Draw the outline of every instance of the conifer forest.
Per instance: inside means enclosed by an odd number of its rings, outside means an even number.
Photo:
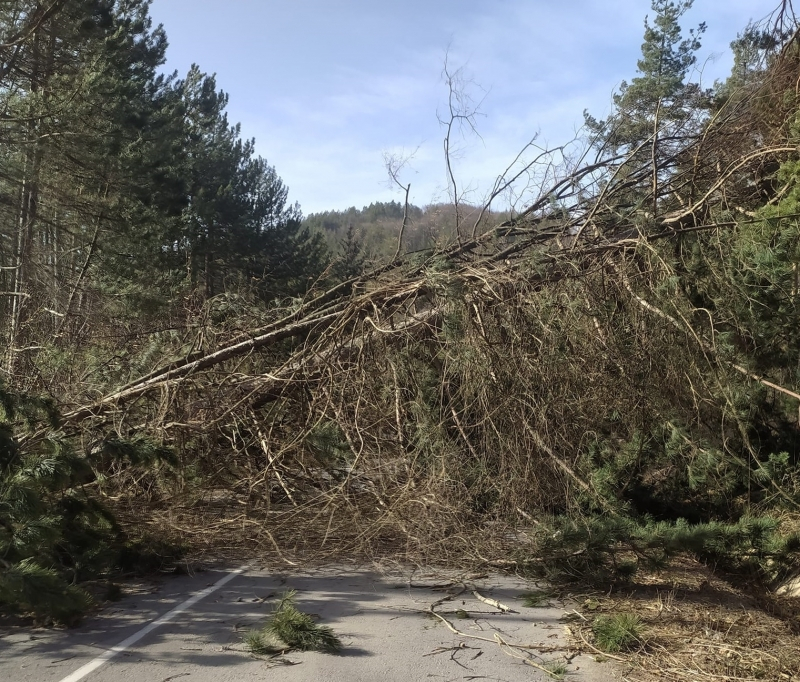
[[[653,0],[639,61],[614,96],[612,114],[602,119],[588,111],[578,141],[531,154],[522,174],[503,176],[483,206],[453,194],[449,203],[419,208],[404,200],[305,216],[278,174],[226,112],[224,85],[195,65],[187,74],[164,74],[167,34],[149,18],[149,0],[7,0],[0,10],[0,611],[48,622],[74,624],[98,602],[96,584],[207,553],[266,554],[280,561],[334,561],[344,556],[528,572],[560,584],[623,585],[692,560],[733,584],[746,585],[792,628],[800,629],[800,607],[771,602],[774,588],[800,573],[800,28],[789,1],[731,38],[735,62],[729,77],[703,89],[689,78],[705,27],[681,27],[691,0]],[[502,206],[502,190],[524,180],[536,197],[516,211]]]

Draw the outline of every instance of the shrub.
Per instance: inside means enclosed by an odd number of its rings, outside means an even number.
[[[622,613],[613,615],[597,617],[593,623],[592,627],[597,647],[603,651],[610,653],[629,650],[641,643],[644,629],[640,618],[635,614]]]

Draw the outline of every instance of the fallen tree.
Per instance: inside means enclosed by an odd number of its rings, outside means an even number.
[[[792,537],[770,521],[769,514],[795,515],[800,501],[800,478],[797,474],[798,346],[791,331],[797,324],[797,177],[798,147],[793,90],[799,58],[797,39],[792,37],[768,53],[764,70],[688,123],[652,120],[653,130],[643,140],[622,147],[594,138],[573,156],[566,147],[542,153],[528,169],[538,180],[536,195],[525,210],[490,229],[429,252],[398,255],[390,264],[277,307],[250,299],[235,315],[205,316],[190,330],[203,344],[181,337],[164,347],[141,376],[108,386],[99,396],[64,396],[60,429],[86,451],[98,475],[92,484],[101,495],[112,497],[122,518],[135,518],[145,506],[152,522],[185,537],[265,546],[291,561],[291,553],[388,555],[413,560],[545,566],[582,577],[594,567],[606,577],[658,565],[682,550],[755,575],[767,585],[783,576],[796,556]],[[112,438],[125,441],[142,432],[176,452],[173,466],[144,467],[99,456]],[[53,433],[44,425],[20,438],[20,448],[33,450]],[[546,548],[552,561],[530,559]]]

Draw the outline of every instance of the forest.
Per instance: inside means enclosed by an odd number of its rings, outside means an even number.
[[[188,556],[265,554],[281,561],[334,561],[347,555],[427,564],[494,567],[543,576],[555,584],[626,585],[690,559],[734,584],[746,584],[792,629],[800,628],[800,608],[774,601],[774,589],[797,575],[800,562],[800,33],[789,3],[732,37],[733,71],[707,90],[689,79],[705,27],[680,28],[691,0],[653,0],[639,59],[605,119],[586,112],[579,153],[548,149],[525,165],[537,197],[518,212],[496,202],[470,206],[454,194],[450,203],[421,207],[399,201],[304,216],[275,169],[227,116],[228,95],[197,65],[185,74],[163,74],[168,37],[150,20],[148,0],[9,0],[0,11],[0,610],[45,622],[76,623],[120,576],[162,569]],[[787,678],[800,672],[797,658],[779,663]]]

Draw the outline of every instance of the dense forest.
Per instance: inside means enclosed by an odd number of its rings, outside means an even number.
[[[789,4],[778,8],[767,24],[746,26],[732,44],[735,61],[730,77],[705,90],[689,79],[705,26],[684,32],[679,22],[692,3],[654,0],[633,78],[620,87],[608,118],[587,117],[579,154],[556,149],[530,163],[526,178],[538,178],[538,195],[519,214],[460,202],[422,207],[393,202],[303,216],[278,174],[226,116],[227,95],[196,65],[186,74],[163,75],[167,36],[149,20],[147,0],[13,0],[0,7],[0,330],[4,341],[0,389],[0,608],[70,623],[92,605],[89,585],[216,547],[297,557],[376,556],[453,564],[508,566],[590,583],[632,579],[639,570],[660,571],[675,557],[687,555],[767,589],[796,573],[800,554],[800,195],[800,98],[797,87],[800,42]]]
[[[364,268],[375,267],[392,259],[398,248],[398,241],[402,239],[401,250],[405,253],[433,251],[446,245],[456,239],[456,206],[452,204],[431,204],[421,208],[410,204],[406,207],[398,201],[385,202],[375,202],[360,209],[353,207],[343,211],[329,211],[312,214],[303,220],[303,226],[308,228],[313,234],[323,234],[333,265],[333,274],[341,279],[363,273]],[[462,204],[457,208],[466,220],[477,221],[481,232],[509,217],[509,213],[493,210],[489,207]]]

